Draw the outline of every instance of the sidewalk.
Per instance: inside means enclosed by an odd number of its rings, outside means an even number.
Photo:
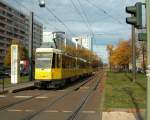
[[[8,93],[17,92],[17,91],[26,89],[30,88],[34,86],[34,81],[30,82],[20,83],[14,85],[8,86],[10,87],[5,87],[3,91],[2,84],[0,84],[0,94],[4,93]]]
[[[124,112],[103,112],[102,115],[102,120],[139,120],[141,119],[137,119],[134,113]]]
[[[145,110],[146,109],[135,110],[137,109],[108,109],[108,110],[103,112],[102,115],[103,115],[102,120],[146,120],[145,117],[146,117]]]

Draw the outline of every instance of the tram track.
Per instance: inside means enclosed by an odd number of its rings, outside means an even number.
[[[96,73],[94,75],[87,78],[82,78],[84,79],[78,80],[81,82],[76,82],[69,86],[67,86],[62,90],[45,91],[44,92],[40,90],[42,93],[38,94],[37,92],[39,91],[34,91],[37,95],[32,96],[32,94],[30,93],[28,94],[31,94],[29,98],[23,98],[23,99],[1,107],[0,110],[0,114],[8,114],[7,113],[7,112],[11,115],[14,111],[15,115],[15,119],[18,120],[32,120],[36,119],[40,120],[43,119],[38,117],[45,114],[48,114],[50,111],[50,115],[56,112],[58,112],[58,114],[67,114],[66,117],[62,117],[63,120],[71,120],[76,119],[80,114],[80,110],[81,112],[83,108],[86,103],[89,99],[93,92],[97,87],[99,83],[99,80]],[[3,116],[4,119],[11,118],[10,116],[6,117],[3,115],[4,117]],[[22,114],[23,115],[18,114],[20,111]],[[15,93],[13,97],[15,98],[16,95]],[[72,108],[67,108],[70,106]],[[75,100],[75,103],[72,101]],[[64,106],[64,107],[61,106],[65,105]],[[41,97],[44,96],[43,98]]]
[[[58,97],[52,101],[44,107],[40,109],[34,113],[20,120],[30,120],[34,118],[35,117],[48,109],[53,105],[57,103],[57,102],[62,100],[63,99],[67,96],[68,96],[73,92],[80,89],[80,88],[88,83],[89,81],[90,83],[91,81],[90,86],[91,85],[94,84],[90,90],[89,89],[89,93],[88,91],[85,96],[81,96],[83,97],[80,104],[79,105],[75,110],[76,111],[73,111],[71,115],[70,114],[66,120],[73,120],[78,114],[86,102],[90,97],[90,96],[95,89],[96,91],[96,89],[98,85],[100,80],[99,79],[95,82],[93,82],[92,83],[91,80],[95,81],[95,78],[93,77],[91,77],[90,80],[87,80],[80,84],[76,87],[66,93],[61,96]]]
[[[79,107],[78,105],[77,107],[72,113],[66,120],[72,120],[76,119],[77,120],[77,118],[80,112],[85,104],[88,100],[92,94],[95,89],[96,91],[97,86],[98,86],[100,81],[98,80],[97,79],[96,83],[92,89],[90,90],[89,91],[85,97],[83,97],[83,100],[82,98],[80,105],[79,103]]]
[[[71,94],[72,92],[77,90],[88,82],[89,82],[89,80],[93,79],[91,78],[88,80],[82,81],[81,83],[70,90],[61,96],[58,97],[52,101],[44,107],[40,109],[36,112],[22,119],[23,120],[30,120],[36,116],[37,115],[41,113],[52,106],[54,104],[62,99],[67,96]]]
[[[45,93],[41,93],[37,95],[33,96],[30,97],[25,99],[14,102],[4,106],[0,107],[0,111],[7,109],[10,107],[23,103],[29,100],[31,100],[37,97],[47,94],[49,92],[43,92]]]
[[[51,91],[48,90],[48,91],[45,92],[45,91],[42,93],[32,96],[28,98],[25,98],[21,100],[11,103],[7,105],[5,105],[1,107],[0,106],[0,111],[2,111],[9,108],[14,106],[28,101],[36,98],[47,94]],[[78,90],[81,86],[82,86],[92,79],[92,77],[90,77],[83,81],[84,83],[80,85],[79,84],[80,87],[77,87],[71,89],[75,91]],[[85,81],[86,82],[84,82],[84,81]],[[82,83],[82,82],[81,81],[81,83]]]

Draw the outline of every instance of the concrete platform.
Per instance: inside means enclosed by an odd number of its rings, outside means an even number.
[[[4,89],[3,91],[1,87],[0,91],[0,94],[7,93],[17,92],[18,91],[28,89],[34,86],[34,82],[33,81],[31,82],[21,83],[14,85],[13,85],[9,87],[4,88]]]

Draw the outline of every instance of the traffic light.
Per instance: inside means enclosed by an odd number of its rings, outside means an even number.
[[[143,3],[139,2],[138,2],[133,6],[127,6],[126,8],[126,12],[132,15],[130,16],[132,17],[127,17],[126,19],[126,23],[129,24],[133,25],[137,28],[142,28],[142,7]]]

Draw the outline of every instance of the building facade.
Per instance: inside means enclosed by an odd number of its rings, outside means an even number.
[[[29,33],[29,16],[26,15],[8,4],[8,3],[0,1],[0,64],[4,63],[3,62],[3,59],[6,54],[8,47],[10,47],[12,40],[17,40],[21,41],[22,45],[23,44],[27,49],[29,45]],[[33,32],[34,32],[33,35],[34,36],[33,45],[34,48],[39,47],[42,41],[43,28],[42,24],[35,20],[34,19]]]

